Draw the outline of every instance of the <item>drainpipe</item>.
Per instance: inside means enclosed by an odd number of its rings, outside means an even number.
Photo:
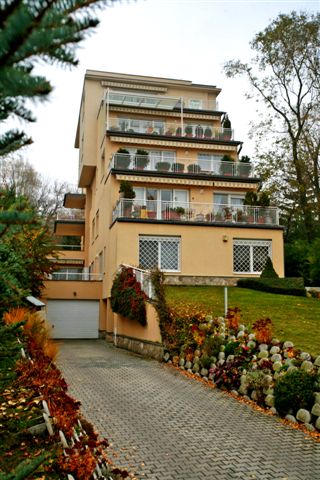
[[[108,87],[106,94],[106,130],[109,130],[109,89]]]
[[[183,97],[180,98],[181,112],[181,136],[183,136],[183,124],[184,126],[183,117]]]

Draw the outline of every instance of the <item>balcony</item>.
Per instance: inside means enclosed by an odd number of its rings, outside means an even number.
[[[208,124],[192,123],[184,123],[180,121],[170,122],[159,120],[151,120],[114,118],[112,117],[108,119],[106,128],[109,133],[126,133],[159,136],[163,136],[173,138],[194,139],[212,141],[220,140],[221,141],[230,141],[234,140],[234,130],[220,127],[214,127]]]
[[[118,106],[134,107],[135,108],[139,107],[151,109],[170,110],[179,109],[209,111],[217,111],[219,107],[217,101],[214,99],[210,100],[206,99],[195,99],[185,100],[181,97],[173,97],[165,95],[161,95],[157,94],[155,95],[143,93],[116,91],[108,89],[106,93],[105,100],[107,107]]]
[[[197,163],[191,163],[190,158],[180,158],[175,162],[172,157],[161,157],[151,153],[148,155],[142,155],[119,153],[113,154],[109,168],[112,169],[122,170],[155,172],[183,174],[240,177],[248,178],[253,177],[252,166],[250,163],[231,161],[221,161],[209,159],[202,159],[197,161]]]
[[[59,236],[67,236],[71,235],[80,236],[84,236],[85,230],[85,221],[84,210],[68,209],[60,209],[57,213],[54,229],[55,234]]]
[[[76,272],[65,270],[67,271],[59,272],[54,272],[49,276],[48,280],[69,281],[100,281],[103,279],[103,275],[99,273],[96,274],[87,272],[76,273]]]
[[[166,202],[154,200],[149,200],[145,201],[128,199],[120,199],[117,204],[113,212],[113,222],[119,218],[132,219],[149,219],[157,221],[170,221],[187,223],[232,224],[260,225],[279,226],[278,208],[274,207],[261,207],[238,205],[209,204],[190,202],[186,203],[180,202]]]

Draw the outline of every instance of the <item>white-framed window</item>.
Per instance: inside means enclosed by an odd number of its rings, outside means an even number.
[[[136,195],[135,198],[135,203],[139,205],[145,205],[148,211],[152,211],[155,212],[155,218],[162,219],[160,218],[165,218],[163,212],[168,209],[173,209],[179,207],[184,208],[184,209],[188,208],[188,198],[189,200],[188,190],[178,189],[158,189],[150,187],[134,187],[133,189]]]
[[[264,267],[268,256],[272,258],[272,240],[261,240],[239,239],[233,239],[233,272],[237,274],[260,274]]]
[[[204,173],[207,172],[214,174],[219,174],[220,172],[221,161],[223,157],[223,155],[210,154],[204,153],[198,153],[198,164],[202,170],[200,171]]]
[[[189,99],[188,103],[188,107],[191,109],[202,109],[202,99]]]
[[[162,271],[171,272],[176,272],[180,271],[180,252],[181,238],[179,237],[146,236],[141,235],[139,238],[139,264],[141,268],[150,269],[157,267]]]
[[[118,118],[118,127],[123,131],[135,133],[151,134],[152,133],[163,134],[165,127],[165,122],[161,120],[146,120],[140,119]]]

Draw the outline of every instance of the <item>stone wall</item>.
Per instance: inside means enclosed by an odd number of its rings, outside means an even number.
[[[195,276],[165,275],[165,285],[182,286],[236,286],[238,278],[230,277],[203,276]]]
[[[133,352],[137,353],[149,358],[153,358],[159,360],[163,359],[163,348],[162,344],[139,339],[130,337],[123,335],[116,335],[116,338],[113,333],[106,333],[106,340],[113,343],[117,347],[129,350]]]

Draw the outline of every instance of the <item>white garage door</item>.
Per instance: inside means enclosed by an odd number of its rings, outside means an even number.
[[[52,333],[53,338],[58,339],[73,339],[98,338],[99,312],[99,301],[87,300],[48,300],[47,309],[47,318],[49,323],[53,326]]]

